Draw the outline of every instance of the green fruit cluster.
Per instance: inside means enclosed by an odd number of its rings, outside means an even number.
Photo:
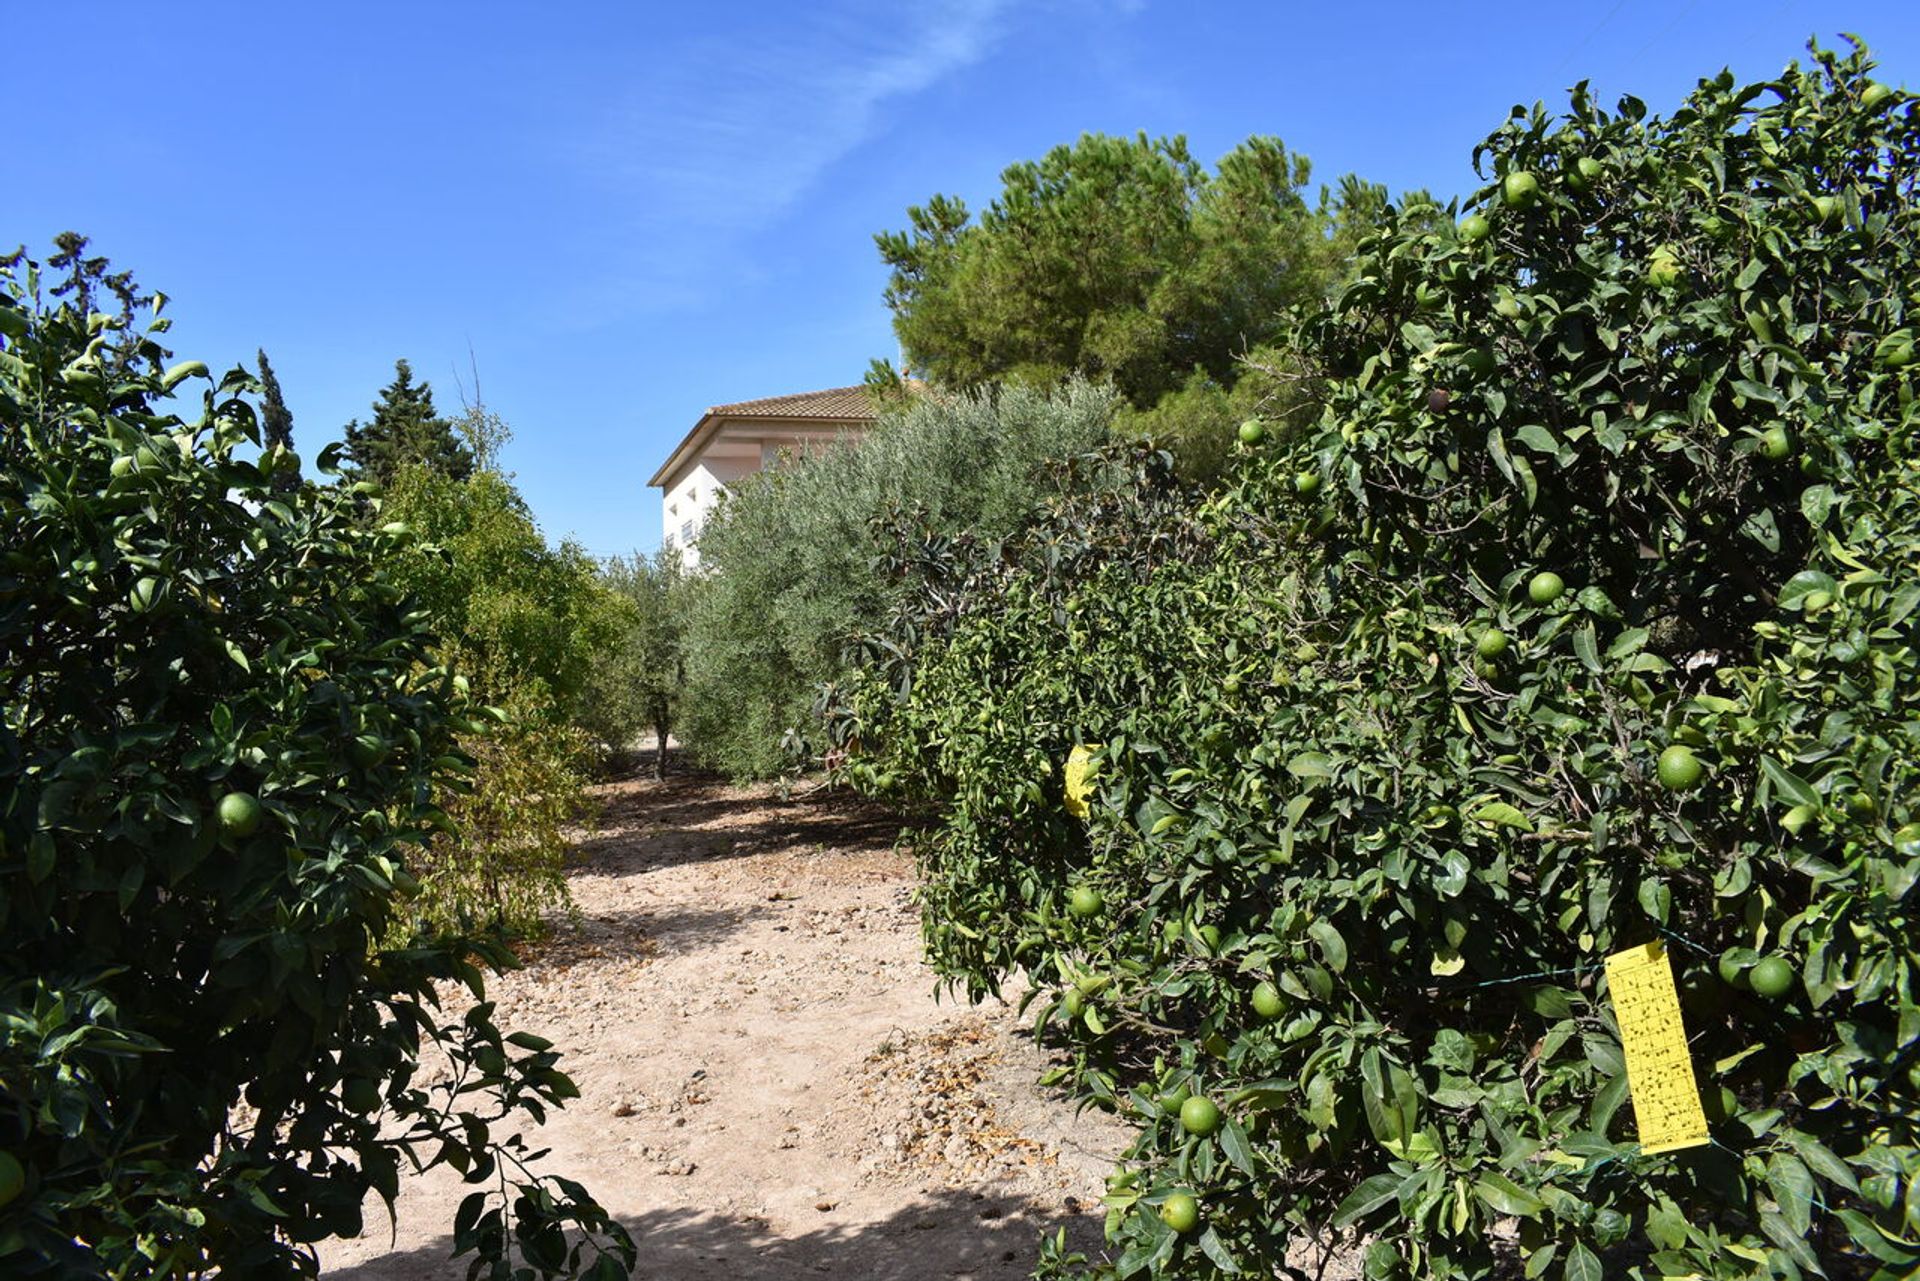
[[[446,817],[439,808],[471,709],[443,662],[428,618],[394,579],[405,535],[372,527],[348,486],[310,485],[277,494],[256,453],[255,382],[237,369],[206,392],[204,418],[183,424],[168,393],[208,370],[196,361],[173,365],[142,313],[86,315],[87,290],[51,299],[26,253],[0,259],[0,538],[7,607],[0,614],[7,747],[0,760],[0,1277],[230,1276],[286,1281],[311,1274],[314,1241],[358,1231],[369,1194],[395,1195],[400,1169],[447,1160],[466,1170],[498,1169],[516,1120],[530,1122],[574,1092],[552,1052],[527,1054],[483,1098],[454,1084],[428,1091],[416,1074],[427,1041],[459,1067],[505,1040],[478,992],[482,967],[516,963],[498,938],[458,931],[413,937],[407,862]],[[633,1258],[625,1232],[578,1188],[529,1175],[511,1207],[497,1188],[482,1197],[527,1240],[586,1232],[616,1260]],[[342,768],[341,727],[380,724],[418,751],[382,770]],[[485,1241],[470,1214],[454,1238],[506,1271],[507,1236]],[[139,292],[115,275],[91,280],[93,302]],[[473,1008],[449,1007],[448,981],[469,983]],[[78,253],[72,273],[101,275],[105,263]],[[391,1089],[397,1126],[376,1119]]]
[[[1234,484],[1195,501],[1149,453],[1113,451],[1095,483],[992,552],[960,553],[909,589],[893,667],[874,674],[853,709],[871,750],[909,770],[945,811],[921,848],[930,959],[950,985],[983,996],[1024,968],[1040,991],[1085,970],[1110,975],[1098,1020],[1046,1021],[1078,1097],[1142,1122],[1111,1195],[1114,1275],[1277,1274],[1293,1233],[1334,1229],[1368,1239],[1368,1275],[1713,1276],[1907,1275],[1920,1268],[1920,1222],[1905,1190],[1920,1165],[1920,1060],[1902,1052],[1920,1026],[1920,751],[1920,452],[1910,341],[1920,210],[1890,154],[1920,154],[1920,119],[1866,102],[1866,55],[1823,53],[1762,89],[1713,78],[1670,120],[1574,96],[1565,118],[1519,113],[1480,148],[1497,180],[1472,202],[1489,231],[1394,210],[1333,306],[1301,325],[1304,354],[1325,376],[1321,424],[1245,455]],[[1603,970],[1607,955],[1666,939],[1718,1145],[1676,1157],[1643,1154]],[[1102,804],[1081,825],[1018,764],[1076,741],[1102,743]],[[1087,881],[1106,892],[1097,933],[1059,910],[1058,886]],[[1873,214],[1829,223],[1808,216],[1808,191]],[[1224,694],[1227,674],[1245,673],[1259,700]],[[1769,455],[1775,423],[1799,466]],[[1520,279],[1528,305],[1500,310]],[[1062,623],[1066,591],[1086,607]]]

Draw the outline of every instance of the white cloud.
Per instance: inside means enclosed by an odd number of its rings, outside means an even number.
[[[713,268],[741,239],[778,221],[847,155],[884,131],[887,109],[984,59],[1001,36],[1011,0],[949,0],[900,6],[858,0],[840,5],[789,5],[778,20],[715,17],[724,34],[653,51],[638,74],[644,78],[609,109],[601,128],[576,150],[575,161],[613,204],[604,223],[621,241],[612,269],[599,278],[622,296],[617,302],[601,290],[589,311],[669,308],[704,291]]]

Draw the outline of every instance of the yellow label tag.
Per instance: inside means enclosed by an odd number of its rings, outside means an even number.
[[[1085,818],[1089,812],[1087,801],[1093,790],[1088,777],[1093,751],[1084,745],[1075,745],[1071,751],[1064,770],[1065,809],[1075,817]]]
[[[1606,962],[1610,996],[1622,1039],[1628,1081],[1642,1152],[1651,1154],[1696,1146],[1710,1142],[1668,955],[1658,941],[1610,956]]]

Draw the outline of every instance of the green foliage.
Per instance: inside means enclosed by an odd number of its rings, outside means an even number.
[[[962,201],[941,196],[908,211],[911,229],[876,236],[884,260],[894,269],[886,297],[908,360],[939,384],[966,388],[1009,377],[1048,386],[1073,373],[1112,380],[1135,406],[1150,406],[1198,367],[1223,385],[1234,380],[1233,357],[1275,335],[1279,316],[1288,305],[1322,299],[1332,263],[1321,218],[1302,199],[1309,165],[1274,138],[1253,137],[1224,157],[1213,175],[1191,157],[1184,139],[1115,138],[1094,134],[1004,170],[1002,194],[973,223]]]
[[[624,629],[596,654],[583,701],[582,724],[604,752],[630,748],[642,730],[652,730],[660,747],[655,759],[656,776],[665,777],[666,743],[679,712],[685,680],[685,659],[682,646],[688,586],[677,551],[664,551],[655,557],[610,558],[602,567],[602,581],[609,590],[631,602]]]
[[[898,508],[917,511],[938,530],[1006,531],[1049,486],[1046,463],[1089,446],[1105,432],[1113,409],[1112,393],[1076,382],[1052,394],[1031,389],[917,396],[856,445],[836,447],[819,456],[744,478],[710,520],[700,539],[702,570],[690,593],[684,645],[687,684],[682,737],[697,758],[738,778],[771,775],[818,749],[812,729],[816,690],[843,672],[842,649],[856,631],[877,627],[889,602],[871,567],[870,522]]]
[[[387,569],[406,536],[363,527],[348,493],[312,486],[282,496],[237,450],[260,443],[241,369],[211,385],[193,425],[158,408],[208,371],[194,360],[167,367],[154,330],[127,332],[128,317],[46,303],[39,266],[18,255],[0,265],[0,716],[0,1150],[24,1182],[0,1209],[0,1271],[10,1277],[312,1276],[312,1241],[359,1232],[369,1191],[393,1203],[402,1165],[453,1165],[477,1187],[453,1228],[456,1249],[527,1276],[625,1276],[632,1243],[576,1183],[531,1175],[513,1119],[539,1119],[577,1091],[538,1038],[502,1035],[486,1002],[443,1016],[446,980],[482,992],[481,964],[511,965],[511,955],[487,940],[448,935],[385,949],[413,843],[444,818],[436,803],[471,709],[433,653],[425,618]],[[442,1086],[415,1079],[424,1040],[452,1066]],[[375,734],[391,748],[376,759],[352,752],[356,734]]]
[[[583,812],[589,743],[580,728],[589,673],[626,632],[631,609],[625,599],[601,587],[591,558],[571,542],[549,547],[509,478],[489,469],[460,480],[419,464],[401,468],[380,516],[410,530],[422,540],[401,554],[389,571],[427,611],[440,635],[439,659],[470,675],[475,692],[500,708],[502,715],[480,723],[460,740],[478,767],[448,805],[452,831],[434,835],[424,847],[416,912],[436,929],[476,919],[523,934],[540,932],[546,912],[569,907],[564,829]]]
[[[1042,1028],[1074,1055],[1063,1076],[1083,1099],[1133,1115],[1142,1131],[1108,1198],[1115,1258],[1094,1275],[1272,1274],[1291,1238],[1336,1231],[1364,1250],[1367,1277],[1907,1277],[1920,1265],[1920,968],[1911,900],[1919,876],[1920,482],[1913,358],[1920,126],[1911,98],[1873,86],[1863,52],[1816,62],[1745,89],[1723,74],[1663,121],[1629,98],[1608,115],[1577,90],[1564,120],[1522,111],[1477,150],[1489,177],[1458,237],[1422,208],[1396,211],[1304,348],[1325,365],[1325,417],[1259,448],[1233,485],[1188,514],[1169,495],[1164,459],[1093,486],[1003,549],[923,544],[918,601],[849,693],[869,772],[947,809],[922,846],[928,951],[945,978],[979,994],[1022,967],[1035,979]],[[1713,1143],[1655,1156],[1640,1151],[1603,958],[1655,940],[1669,948]],[[1064,813],[1059,768],[1076,742],[1094,747],[1095,791],[1085,824]],[[1187,1133],[1167,1106],[1191,1093],[1219,1102],[1226,1119],[1213,1135]],[[1197,1194],[1200,1230],[1176,1234],[1157,1211],[1182,1189]],[[1093,918],[1064,910],[1081,886],[1101,895]],[[1048,1273],[1085,1269],[1050,1246]]]
[[[475,462],[471,449],[456,436],[451,424],[436,413],[429,383],[415,383],[408,361],[396,360],[394,381],[382,389],[373,407],[373,420],[364,426],[356,419],[344,428],[346,454],[353,478],[370,480],[382,485],[391,485],[405,466],[420,466],[454,481],[465,480],[474,473]]]
[[[589,811],[585,789],[591,756],[584,732],[554,718],[545,702],[520,691],[497,708],[498,719],[460,737],[460,749],[473,763],[469,776],[450,788],[446,799],[447,829],[430,834],[416,855],[418,884],[407,929],[434,932],[471,929],[478,924],[521,937],[543,935],[551,915],[574,910],[565,868],[570,847],[566,832]]]
[[[1205,371],[1196,369],[1185,383],[1145,410],[1122,405],[1111,429],[1117,440],[1157,443],[1173,453],[1182,479],[1199,484],[1211,483],[1223,473],[1236,453],[1236,432],[1241,423],[1255,417],[1285,425],[1301,425],[1319,414],[1317,382],[1295,357],[1281,347],[1268,346],[1249,353],[1239,363],[1240,376],[1230,385],[1221,383]]]
[[[386,494],[381,519],[404,523],[419,536],[419,548],[393,571],[432,613],[444,642],[483,698],[496,702],[523,693],[539,702],[552,717],[574,719],[594,656],[612,641],[619,605],[600,583],[594,561],[575,543],[548,544],[509,477],[489,469],[462,481],[423,465],[402,468]]]

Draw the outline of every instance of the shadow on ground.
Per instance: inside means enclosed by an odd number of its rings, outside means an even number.
[[[633,868],[659,868],[712,859],[828,849],[841,853],[875,852],[893,847],[906,823],[897,813],[842,789],[804,788],[787,800],[763,794],[755,797],[752,822],[727,822],[743,813],[742,794],[712,775],[680,771],[659,782],[643,775],[623,778],[601,790],[595,833],[574,845],[575,855],[584,869],[616,872]]]
[[[831,1212],[821,1212],[819,1228],[794,1236],[774,1236],[763,1219],[711,1213],[697,1208],[653,1213],[625,1222],[639,1249],[639,1262],[632,1276],[645,1281],[784,1281],[797,1277],[824,1276],[859,1281],[927,1281],[931,1278],[1007,1281],[1030,1276],[1043,1238],[1065,1226],[1070,1244],[1097,1259],[1101,1251],[1100,1217],[959,1190],[935,1192],[884,1221],[850,1225],[834,1224]],[[444,1281],[464,1277],[469,1257],[450,1261],[451,1239],[445,1236],[433,1245],[324,1273],[325,1281]]]
[[[574,922],[561,922],[548,937],[523,943],[515,949],[523,965],[539,965],[563,973],[570,967],[625,957],[649,957],[664,949],[683,953],[719,944],[746,923],[768,914],[768,908],[750,907],[718,910],[660,904],[596,913]]]

